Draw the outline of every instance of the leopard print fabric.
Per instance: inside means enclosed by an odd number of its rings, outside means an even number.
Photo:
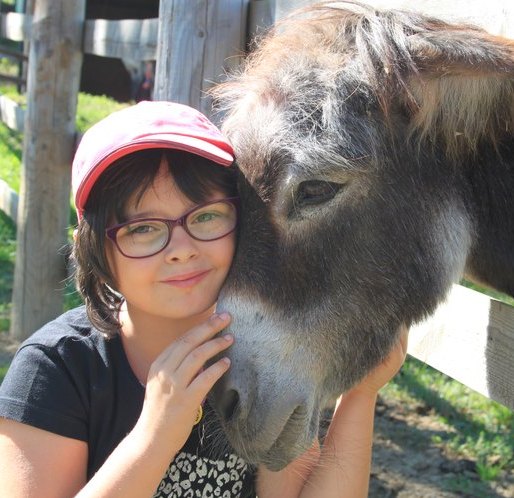
[[[153,498],[242,498],[248,496],[256,496],[248,493],[248,483],[253,481],[252,471],[244,460],[233,454],[227,454],[217,461],[183,452],[178,454],[168,469]]]

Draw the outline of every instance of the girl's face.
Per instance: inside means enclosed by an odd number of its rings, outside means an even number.
[[[229,270],[235,250],[235,232],[215,241],[199,241],[192,238],[179,225],[173,229],[169,244],[156,255],[140,259],[133,259],[123,256],[111,242],[107,241],[107,256],[118,290],[125,298],[128,310],[141,316],[150,316],[175,320],[190,319],[207,311],[215,304],[219,292]],[[136,199],[130,199],[126,211],[128,219],[157,217],[161,218],[176,219],[195,206],[178,188],[165,167],[161,167],[152,185],[136,203]],[[212,196],[205,201],[221,199],[227,196],[222,192],[213,192]]]

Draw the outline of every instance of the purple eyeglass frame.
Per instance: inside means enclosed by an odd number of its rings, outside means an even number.
[[[221,202],[226,202],[232,204],[236,209],[237,216],[239,213],[239,197],[230,197],[226,198],[218,199],[202,204],[198,205],[189,210],[177,219],[155,218],[141,218],[135,219],[109,227],[105,231],[107,238],[112,241],[120,253],[127,258],[136,259],[141,259],[153,256],[163,251],[168,245],[171,239],[173,229],[177,226],[181,226],[191,238],[203,242],[208,242],[218,240],[230,234],[236,229],[238,223],[237,219],[233,229],[226,233],[218,237],[211,239],[200,239],[191,234],[185,221],[190,214],[198,209]],[[125,254],[119,246],[116,238],[119,230],[128,225],[144,221],[159,221],[165,223],[168,227],[168,236],[166,241],[162,248],[155,252],[144,256],[132,256]]]

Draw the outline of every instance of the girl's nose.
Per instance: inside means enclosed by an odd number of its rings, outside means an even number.
[[[172,229],[170,240],[166,248],[164,249],[166,260],[173,261],[185,261],[197,256],[199,251],[195,240],[187,234],[187,232],[180,226],[176,226]]]

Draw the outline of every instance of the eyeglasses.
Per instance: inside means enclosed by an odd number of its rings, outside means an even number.
[[[132,220],[106,229],[106,235],[116,246],[123,255],[129,258],[143,258],[152,256],[162,251],[170,242],[173,228],[180,225],[192,238],[201,241],[212,241],[222,238],[234,231],[237,224],[237,213],[238,197],[231,197],[210,202],[197,206],[176,219],[149,218]]]

